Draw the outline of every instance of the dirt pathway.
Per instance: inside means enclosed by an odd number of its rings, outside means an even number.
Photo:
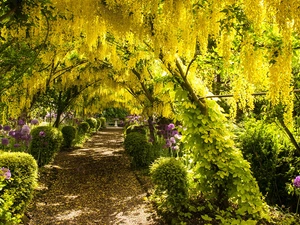
[[[29,225],[54,225],[58,224],[73,225],[86,225],[90,224],[111,225],[153,225],[159,223],[154,221],[155,215],[148,204],[144,200],[146,195],[145,191],[130,167],[129,160],[125,154],[122,146],[123,138],[121,129],[111,128],[102,131],[93,136],[92,140],[85,144],[84,148],[74,150],[67,152],[60,152],[56,157],[54,162],[45,168],[40,178],[41,182],[44,186],[38,192],[33,205],[27,214],[30,218]]]

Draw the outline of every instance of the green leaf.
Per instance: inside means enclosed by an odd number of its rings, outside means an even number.
[[[202,219],[206,221],[212,221],[212,218],[210,217],[206,214],[205,215],[201,215]]]

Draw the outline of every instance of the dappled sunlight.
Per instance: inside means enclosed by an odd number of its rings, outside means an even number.
[[[50,165],[45,165],[44,168],[47,169],[64,169],[62,167],[57,165],[49,164]]]
[[[73,220],[74,218],[78,217],[84,213],[88,213],[88,210],[86,209],[81,210],[81,209],[79,210],[68,210],[62,213],[57,215],[55,218],[57,220],[62,221]]]
[[[115,215],[115,219],[113,222],[113,224],[125,224],[129,225],[133,224],[138,225],[144,225],[149,223],[149,214],[147,213],[147,209],[145,206],[145,204],[140,204],[142,205],[138,205],[131,209],[127,211],[122,211]]]
[[[72,200],[80,196],[78,195],[66,195],[68,196],[64,196],[64,198]]]
[[[50,204],[43,202],[38,202],[37,205],[39,207],[56,207],[61,205],[64,203],[54,203]]]
[[[68,154],[72,156],[77,156],[86,155],[87,154],[86,151],[90,149],[87,148],[83,148],[76,150]]]
[[[111,132],[101,132],[95,136],[82,148],[66,152],[60,152],[53,163],[49,168],[54,172],[52,183],[48,189],[45,189],[45,193],[40,199],[36,201],[35,209],[32,213],[33,221],[30,225],[39,225],[46,224],[40,221],[47,221],[47,224],[104,224],[111,225],[122,224],[133,225],[135,224],[148,225],[156,223],[149,222],[154,215],[146,211],[147,203],[144,201],[146,194],[130,167],[130,161],[124,151],[121,130],[115,130]],[[142,223],[137,223],[137,221],[142,221]]]
[[[122,199],[119,199],[112,197],[112,200],[116,202],[119,205],[126,205],[126,206],[130,205],[133,207],[123,208],[121,209],[123,210],[118,210],[114,212],[111,216],[114,217],[112,224],[126,224],[130,225],[133,224],[138,225],[138,224],[142,225],[150,223],[149,222],[150,217],[148,213],[149,209],[148,207],[147,209],[147,203],[145,203],[146,194],[142,192],[142,194],[135,196],[127,196]],[[136,202],[133,205],[132,202]]]

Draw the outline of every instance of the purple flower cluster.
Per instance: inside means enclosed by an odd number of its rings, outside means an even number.
[[[294,187],[299,188],[300,188],[300,176],[297,176],[294,180],[293,182],[294,186]]]
[[[25,124],[24,120],[20,119],[18,121],[18,125],[23,126]]]
[[[9,169],[8,168],[2,167],[0,171],[0,175],[4,177],[5,179],[9,180],[11,177],[11,173]]]
[[[9,142],[8,138],[2,138],[1,140],[1,144],[5,146],[6,146],[10,143]]]
[[[37,119],[32,119],[31,122],[32,125],[36,125],[40,123],[39,122]]]
[[[7,125],[3,126],[0,125],[0,131],[2,128],[3,132],[2,133],[4,137],[2,137],[1,142],[2,145],[5,146],[9,145],[10,141],[12,141],[14,138],[13,147],[17,148],[23,146],[21,145],[25,145],[27,149],[28,145],[29,147],[29,142],[30,142],[32,138],[30,134],[30,127],[27,125],[26,125],[24,121],[20,119],[19,121],[18,119],[17,125],[18,125],[16,129],[12,129],[11,126]]]
[[[9,130],[10,132],[11,128],[9,125],[5,125],[4,127],[3,125],[3,130],[8,132]]]
[[[130,115],[126,117],[126,122],[129,124],[140,123],[141,117],[142,116],[134,115]]]
[[[179,150],[178,144],[178,140],[182,139],[181,138],[181,136],[175,127],[176,126],[172,123],[171,123],[167,125],[161,125],[157,126],[158,132],[157,131],[158,135],[159,135],[163,136],[166,142],[166,143],[164,146],[164,148],[170,148],[173,150]]]
[[[27,147],[32,138],[30,134],[30,127],[27,125],[23,125],[22,127],[13,131],[9,133],[10,136],[15,139],[16,143],[24,143]],[[17,147],[18,147],[18,145],[14,146]]]

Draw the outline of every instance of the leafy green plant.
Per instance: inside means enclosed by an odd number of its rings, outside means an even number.
[[[158,211],[162,213],[167,217],[173,218],[178,217],[183,210],[186,205],[187,207],[188,199],[188,180],[187,171],[183,163],[179,160],[173,157],[161,157],[156,160],[150,167],[150,175],[153,182],[155,186],[154,192],[151,197],[157,205]]]
[[[215,100],[205,100],[205,107],[202,107],[202,103],[196,104],[189,101],[189,96],[187,92],[180,90],[174,89],[176,98],[178,102],[184,102],[186,99],[186,104],[176,104],[177,113],[175,118],[181,122],[184,129],[180,130],[183,136],[182,141],[184,145],[183,156],[194,175],[192,181],[192,185],[197,193],[201,196],[214,207],[226,212],[227,217],[221,216],[224,222],[228,219],[236,218],[251,219],[257,221],[263,218],[269,219],[266,203],[264,202],[263,197],[259,190],[257,182],[253,176],[251,171],[249,162],[243,158],[242,152],[235,145],[232,134],[229,128],[229,123],[221,108]],[[216,218],[217,214],[215,213],[212,219]]]
[[[63,137],[64,140],[63,145],[68,148],[71,147],[74,140],[75,139],[77,130],[76,129],[74,126],[64,126],[61,131],[62,131]]]
[[[29,152],[37,161],[39,167],[43,166],[51,162],[53,159],[55,155],[60,149],[62,145],[63,141],[63,136],[61,131],[57,128],[52,127],[48,126],[41,126],[34,128],[31,133],[32,135],[32,140],[30,145]]]
[[[78,126],[78,130],[79,134],[84,134],[88,132],[90,128],[90,127],[89,123],[85,122],[81,122]]]
[[[95,130],[97,127],[97,120],[94,118],[87,118],[86,121],[89,125],[91,130]]]
[[[150,144],[147,140],[146,135],[138,132],[132,132],[125,136],[124,145],[125,150],[132,158],[131,162],[134,167],[144,167],[149,166],[153,159],[150,155]]]
[[[258,183],[260,190],[269,204],[276,205],[288,205],[294,201],[290,198],[286,190],[286,184],[291,180],[291,175],[289,171],[291,167],[296,167],[294,161],[292,144],[290,144],[289,140],[285,134],[276,123],[267,123],[261,120],[249,119],[240,124],[240,127],[237,131],[237,141],[241,150],[242,150],[244,156],[250,163],[252,172]]]
[[[10,225],[13,224],[19,224],[20,220],[33,197],[34,189],[37,186],[38,168],[36,161],[32,156],[27,153],[15,152],[5,152],[0,155],[0,167],[2,167],[2,173],[4,168],[8,168],[12,177],[8,176],[6,169],[6,180],[0,179],[0,224]]]

